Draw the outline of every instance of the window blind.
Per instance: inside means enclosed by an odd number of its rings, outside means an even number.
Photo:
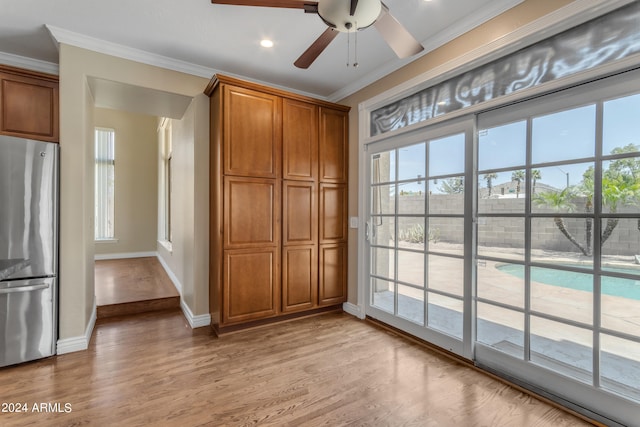
[[[95,240],[114,239],[114,177],[115,155],[115,133],[113,129],[104,129],[96,128],[95,133]]]

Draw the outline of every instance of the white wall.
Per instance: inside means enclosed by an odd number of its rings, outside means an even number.
[[[204,93],[195,97],[182,119],[171,121],[172,159],[172,175],[171,215],[172,235],[171,250],[159,242],[157,246],[158,254],[173,273],[180,284],[183,301],[194,315],[208,315],[208,277],[209,207],[208,203],[209,179],[208,171],[209,155],[209,142],[208,121],[209,99]]]

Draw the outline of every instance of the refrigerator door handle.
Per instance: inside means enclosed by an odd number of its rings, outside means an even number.
[[[39,290],[49,288],[49,284],[44,283],[42,284],[37,284],[25,286],[8,288],[0,288],[0,294],[8,294],[22,292],[27,292]]]

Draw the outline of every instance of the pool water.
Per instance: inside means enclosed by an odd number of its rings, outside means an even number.
[[[531,267],[531,280],[540,283],[572,289],[593,292],[593,275],[591,274],[537,267]],[[635,280],[606,276],[601,276],[601,284],[602,294],[621,297],[636,300],[640,300],[640,280]],[[524,266],[515,264],[506,264],[497,266],[498,270],[522,279],[524,278]],[[640,274],[640,270],[632,269],[614,268],[608,268],[608,271],[636,274]]]

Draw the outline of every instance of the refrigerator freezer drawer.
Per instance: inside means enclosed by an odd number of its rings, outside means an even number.
[[[5,366],[50,356],[54,354],[57,337],[56,312],[56,278],[42,278],[25,280],[0,282],[0,342],[4,345],[0,346],[0,366]]]

